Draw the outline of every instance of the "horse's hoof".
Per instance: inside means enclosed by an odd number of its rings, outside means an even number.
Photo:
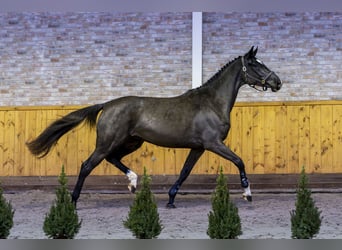
[[[252,202],[252,196],[248,195],[246,196],[244,195],[243,197],[246,201],[251,202]]]
[[[136,190],[136,187],[132,185],[129,185],[128,188],[131,193],[134,194]]]
[[[167,208],[173,209],[177,207],[173,204],[169,203],[166,205],[166,209]]]

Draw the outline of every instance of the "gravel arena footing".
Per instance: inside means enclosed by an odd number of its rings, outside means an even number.
[[[296,192],[259,192],[253,193],[253,202],[248,202],[242,199],[240,194],[232,192],[230,198],[238,208],[241,221],[243,234],[238,238],[243,239],[291,239],[291,232],[290,211],[295,208]],[[127,216],[135,196],[129,193],[125,194],[102,192],[82,192],[77,205],[77,211],[82,223],[81,228],[75,239],[134,239],[132,233],[123,226],[123,221]],[[169,196],[165,193],[156,193],[155,197],[158,204],[158,210],[163,229],[158,239],[210,239],[206,233],[208,226],[208,214],[211,209],[211,193],[197,194],[192,193],[178,194],[175,203],[177,208],[173,209],[165,208]],[[42,228],[45,215],[49,210],[56,196],[53,191],[31,190],[28,191],[5,192],[4,196],[12,205],[15,210],[14,219],[14,224],[10,232],[9,239],[47,239]],[[321,191],[311,193],[317,207],[322,211],[323,218],[319,234],[314,238],[321,239],[342,239],[342,191]]]

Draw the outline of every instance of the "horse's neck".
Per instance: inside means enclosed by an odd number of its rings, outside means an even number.
[[[226,69],[222,74],[216,81],[212,83],[213,85],[213,89],[215,89],[215,94],[216,98],[218,98],[220,103],[221,103],[225,106],[226,110],[229,114],[234,105],[237,97],[238,92],[241,86],[241,79],[240,74],[241,72],[240,65],[236,62]]]

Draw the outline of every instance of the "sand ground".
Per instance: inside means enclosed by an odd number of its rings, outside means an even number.
[[[262,193],[253,194],[253,202],[248,202],[242,199],[240,194],[231,194],[231,198],[238,208],[241,220],[243,233],[239,239],[291,239],[291,232],[290,211],[295,208],[296,193]],[[130,206],[134,198],[134,194],[90,193],[82,193],[78,203],[78,214],[82,221],[82,227],[76,237],[78,239],[130,239],[134,238],[129,230],[123,227],[122,221],[127,217]],[[159,215],[164,228],[158,238],[163,239],[210,239],[206,233],[208,225],[208,214],[211,209],[211,194],[179,194],[176,198],[176,209],[167,209],[165,206],[168,200],[168,194],[155,194]],[[55,192],[37,190],[4,193],[5,198],[10,201],[15,210],[14,225],[10,233],[9,239],[47,239],[42,228],[45,215],[48,211],[55,197]],[[329,192],[312,194],[317,206],[322,212],[323,219],[320,231],[316,238],[323,239],[342,239],[342,192]]]

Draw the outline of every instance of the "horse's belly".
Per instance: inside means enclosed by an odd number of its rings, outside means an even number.
[[[140,137],[146,141],[159,146],[175,148],[186,148],[195,147],[199,145],[194,136],[188,134],[192,131],[187,131],[181,128],[167,129],[164,130],[159,128],[143,128],[145,129],[140,129],[133,132],[133,135]]]

